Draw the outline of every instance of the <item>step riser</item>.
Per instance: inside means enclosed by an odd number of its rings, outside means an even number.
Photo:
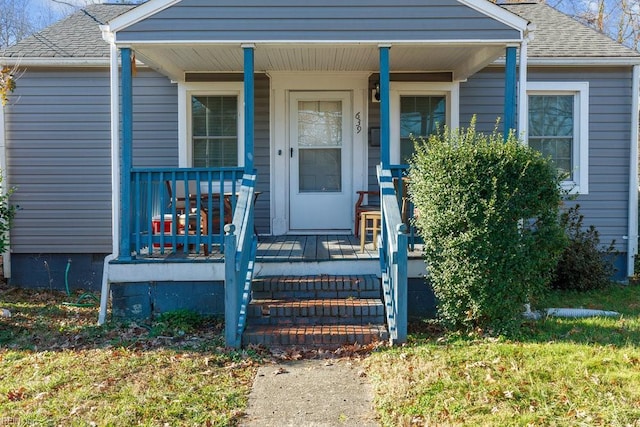
[[[383,316],[363,316],[361,317],[279,317],[260,317],[262,318],[253,317],[249,318],[248,322],[253,325],[340,325],[354,325],[383,324],[385,320]]]
[[[252,290],[255,292],[307,292],[330,291],[353,291],[357,292],[366,291],[375,291],[380,292],[381,289],[380,280],[373,276],[366,276],[363,278],[351,278],[347,277],[343,278],[317,278],[309,279],[281,278],[277,277],[258,279],[252,283]]]
[[[259,291],[253,290],[252,295],[252,299],[336,299],[359,298],[364,299],[381,298],[381,294],[380,290],[361,291],[333,290],[305,291],[276,291],[272,292],[266,291]]]
[[[248,314],[250,318],[277,317],[293,317],[297,318],[308,317],[353,317],[384,316],[384,308],[382,303],[376,303],[378,304],[349,306],[345,305],[315,305],[303,307],[299,306],[271,306],[268,304],[259,304],[251,305]],[[302,304],[297,301],[296,305]]]

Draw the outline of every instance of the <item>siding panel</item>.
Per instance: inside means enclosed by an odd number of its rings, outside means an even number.
[[[338,40],[348,41],[385,40],[464,40],[477,39],[488,40],[519,39],[519,33],[511,28],[453,0],[428,1],[416,0],[401,0],[392,4],[385,0],[342,0],[338,1],[316,0],[301,2],[297,0],[276,0],[262,1],[244,0],[214,3],[200,0],[185,0],[119,32],[118,41],[189,40],[237,41],[242,40],[258,41],[279,40],[283,41]]]
[[[111,186],[109,74],[107,70],[28,70],[21,78],[15,93],[15,102],[7,108],[6,122],[7,134],[7,165],[10,184],[17,188],[12,201],[20,206],[11,234],[12,251],[18,253],[111,253]],[[153,72],[140,71],[134,80],[134,113],[136,117],[134,128],[134,161],[137,165],[156,166],[177,166],[177,118],[176,89],[167,79]]]
[[[254,166],[257,171],[257,177],[256,190],[262,192],[258,198],[255,208],[255,223],[258,233],[267,234],[271,233],[270,212],[270,118],[270,80],[265,74],[255,74],[255,107],[254,152],[255,156],[254,161]]]
[[[7,165],[10,184],[17,188],[12,199],[22,209],[17,213],[11,235],[12,251],[16,253],[111,253],[111,194],[109,96],[109,74],[107,70],[49,71],[29,70],[20,79],[12,105],[7,108],[6,122],[7,134]]]

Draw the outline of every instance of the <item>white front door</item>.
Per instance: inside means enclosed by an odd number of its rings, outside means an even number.
[[[353,208],[352,204],[353,196],[350,167],[352,163],[351,118],[351,96],[349,91],[339,92],[290,92],[290,131],[289,148],[290,174],[289,227],[291,231],[347,231],[351,230]]]

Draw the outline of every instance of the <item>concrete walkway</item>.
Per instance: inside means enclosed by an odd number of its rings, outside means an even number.
[[[266,366],[259,368],[250,394],[246,417],[240,421],[240,426],[251,427],[258,426],[262,427],[307,426],[311,427],[330,426],[379,426],[376,420],[373,405],[373,390],[364,372],[361,361],[345,359],[320,359],[287,362]]]

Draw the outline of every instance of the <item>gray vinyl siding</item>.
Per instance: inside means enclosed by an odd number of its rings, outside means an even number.
[[[255,74],[255,101],[254,156],[254,166],[257,171],[257,177],[256,190],[261,192],[256,203],[254,219],[257,231],[262,234],[270,234],[271,230],[270,211],[270,79],[264,74]]]
[[[144,70],[137,73],[133,80],[133,166],[138,167],[178,167],[178,119],[177,84],[171,82],[167,77],[152,71]]]
[[[8,180],[17,189],[12,199],[20,208],[11,231],[11,244],[13,253],[110,253],[112,240],[111,217],[111,157],[109,72],[105,70],[30,70],[21,76],[12,104],[7,108],[6,125]],[[178,145],[177,88],[167,78],[155,72],[140,70],[133,80],[134,126],[134,165],[140,167],[178,167]]]
[[[589,82],[590,109],[589,114],[589,194],[578,196],[575,202],[580,204],[580,209],[585,218],[585,225],[595,225],[599,231],[604,244],[616,239],[618,250],[626,250],[626,241],[622,237],[627,235],[628,207],[632,86],[632,73],[630,68],[556,69],[529,69],[528,81],[546,81]],[[461,84],[460,126],[467,126],[473,114],[477,114],[477,128],[485,132],[491,132],[495,124],[496,118],[502,116],[504,95],[503,70],[499,68],[489,68]]]
[[[311,0],[303,2],[299,0],[227,0],[212,2],[208,0],[184,0],[146,19],[118,32],[117,41],[165,41],[169,40],[196,41],[200,40],[223,41],[307,41],[316,40],[331,41],[462,40],[479,39],[490,40],[520,39],[519,32],[454,0],[400,0],[392,3],[387,0]]]
[[[111,195],[109,74],[107,70],[29,70],[20,77],[11,104],[5,111],[7,172],[10,185],[16,189],[11,201],[20,206],[11,231],[11,249],[15,253],[111,253]]]

